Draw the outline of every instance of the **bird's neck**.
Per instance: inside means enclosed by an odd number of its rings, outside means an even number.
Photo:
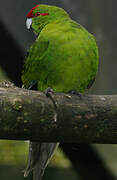
[[[52,20],[45,21],[47,22],[43,22],[39,21],[41,22],[39,23],[37,28],[35,30],[37,31],[34,31],[36,35],[39,35],[40,33],[43,29],[44,28],[49,24],[63,24],[65,22],[69,21],[69,17],[62,17],[60,18],[55,18],[57,19],[50,21]]]

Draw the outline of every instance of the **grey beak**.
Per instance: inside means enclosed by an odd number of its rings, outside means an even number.
[[[30,30],[32,23],[32,18],[27,18],[26,21],[26,26],[28,30]]]

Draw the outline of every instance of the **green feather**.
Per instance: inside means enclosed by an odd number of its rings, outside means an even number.
[[[38,12],[43,13],[49,13],[49,16],[39,16],[32,19],[32,27],[34,31],[37,35],[37,38],[33,45],[30,47],[28,55],[25,60],[24,69],[22,73],[22,81],[24,85],[28,86],[32,80],[38,80],[38,90],[43,91],[49,87],[53,88],[57,92],[67,92],[71,90],[75,90],[80,92],[84,92],[90,85],[94,80],[97,72],[98,66],[98,50],[94,36],[92,35],[84,28],[79,24],[72,20],[70,18],[66,12],[62,9],[54,6],[43,5],[39,5],[34,11],[34,13]]]

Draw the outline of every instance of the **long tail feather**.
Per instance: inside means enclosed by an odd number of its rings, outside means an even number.
[[[24,173],[24,177],[28,176],[29,172],[33,170],[33,180],[41,180],[43,176],[45,169],[53,155],[55,151],[59,144],[60,143],[44,143],[34,142],[30,142],[29,149],[29,158],[27,167]]]

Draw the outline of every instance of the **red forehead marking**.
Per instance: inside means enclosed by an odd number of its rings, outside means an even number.
[[[28,18],[32,18],[36,16],[33,14],[34,9],[40,5],[35,5],[37,6],[33,7],[27,15],[26,17]]]
[[[40,5],[35,5],[37,6],[33,7],[27,15],[26,17],[29,18],[31,18],[39,16],[46,16],[50,14],[48,13],[41,13],[37,12],[36,14],[33,14],[34,9]]]

